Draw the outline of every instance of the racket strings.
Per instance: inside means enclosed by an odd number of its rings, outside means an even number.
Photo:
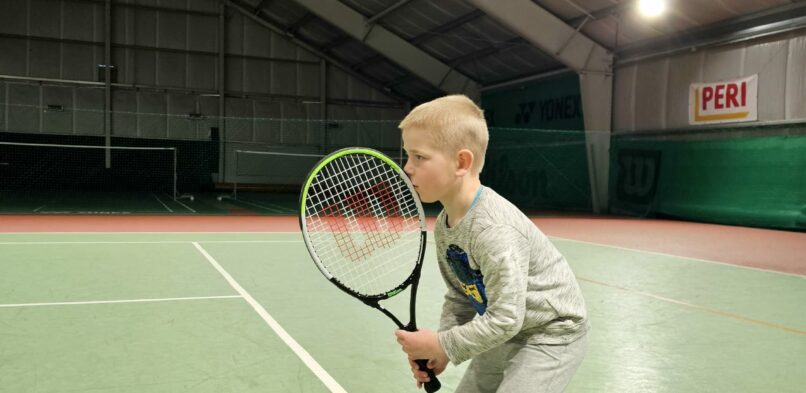
[[[379,163],[367,171],[359,171],[357,177],[361,179],[362,186],[373,185],[366,192],[376,197],[370,199],[370,205],[376,208],[374,212],[358,209],[357,215],[365,219],[373,213],[380,212],[381,214],[373,216],[381,223],[385,224],[389,223],[388,217],[392,217],[392,228],[388,227],[383,231],[379,231],[375,228],[362,228],[365,235],[369,235],[364,247],[360,251],[367,254],[361,256],[371,255],[377,251],[381,251],[381,247],[389,248],[395,240],[400,239],[400,232],[403,228],[399,225],[394,225],[400,221],[394,219],[400,215],[396,214],[398,205],[396,200],[386,204],[393,206],[393,210],[389,211],[381,210],[379,200],[384,197],[377,194],[378,189],[388,190],[388,183],[394,179],[390,176],[395,174],[394,178],[400,180],[396,173],[388,170],[386,165]],[[384,275],[392,272],[369,268],[370,269],[351,269],[350,273],[356,282],[379,283],[384,282]],[[351,168],[360,168],[367,163],[353,156],[346,156]],[[347,163],[343,161],[337,163],[343,171],[347,171]],[[387,282],[384,286],[380,287],[375,291],[392,289]],[[351,260],[358,255],[350,249],[349,253]],[[356,216],[352,216],[350,221],[355,221]],[[353,264],[348,267],[356,267],[358,264]],[[348,247],[356,244],[351,242]],[[388,191],[385,196],[389,197]]]
[[[325,268],[339,281],[358,292],[369,295],[379,294],[392,289],[403,283],[414,268],[418,260],[421,225],[417,204],[407,185],[397,172],[378,158],[363,154],[352,154],[333,160],[320,170],[310,185],[306,202],[306,224],[312,244]]]
[[[342,236],[336,241],[340,246],[340,250],[350,259],[356,261],[364,259],[373,253],[375,249],[382,247],[388,247],[400,238],[400,228],[394,228],[396,220],[391,220],[392,228],[389,228],[390,220],[385,220],[387,216],[397,216],[397,204],[390,192],[388,178],[380,177],[381,182],[374,182],[372,178],[367,178],[370,171],[357,173],[363,185],[373,184],[366,191],[353,194],[347,198],[348,209],[356,214],[348,218],[347,223],[352,224],[352,231],[357,230],[355,223],[359,226],[367,236],[367,241],[359,248],[349,235],[345,236],[345,232],[339,232]],[[360,167],[364,163],[358,163],[353,155],[346,158],[351,161],[352,167]],[[335,163],[341,167],[341,173],[347,172],[343,162]]]
[[[354,189],[343,189],[344,184],[376,184],[370,187],[370,191],[382,190],[389,191],[386,186],[393,178],[387,173],[381,173],[382,177],[371,178],[366,175],[374,170],[384,169],[382,165],[376,165],[369,170],[356,172],[352,177],[346,178],[343,174],[348,173],[342,161],[334,163],[340,172],[329,174],[340,179],[339,190],[342,194],[349,193],[348,204],[354,214],[345,216],[346,220],[342,219],[340,214],[329,214],[333,219],[329,220],[329,226],[337,232],[339,240],[348,240],[344,237],[352,232],[360,231],[363,227],[365,233],[369,235],[371,241],[365,242],[363,248],[355,248],[353,242],[347,241],[339,242],[341,250],[348,253],[347,257],[354,260],[360,260],[379,245],[383,246],[392,244],[399,237],[400,227],[399,229],[400,220],[389,220],[384,216],[396,215],[395,207],[390,210],[392,194],[384,191],[380,196],[378,192],[371,192],[377,198],[366,198],[360,193],[356,193]],[[379,222],[382,230],[378,230],[371,216],[382,219]],[[396,191],[400,193],[405,185],[400,182],[396,185]],[[332,204],[324,211],[332,213],[334,209]],[[362,167],[354,162],[350,164],[357,168]],[[380,204],[381,200],[385,204],[384,208]],[[367,207],[371,208],[372,212],[367,211]],[[397,225],[389,227],[389,223]],[[412,212],[408,212],[409,218]],[[396,178],[396,173],[392,173]]]
[[[332,233],[343,256],[353,260],[363,259],[359,256],[364,256],[377,248],[376,244],[387,245],[393,240],[386,236],[386,242],[370,241],[364,241],[364,247],[354,252],[348,252],[359,242],[353,242],[352,236],[354,236],[356,232],[361,230],[360,223],[356,222],[359,218],[366,221],[366,213],[360,213],[346,217],[346,228],[343,226]],[[378,282],[383,278],[378,276],[378,269],[366,269],[366,266],[362,266],[354,264],[341,264],[332,256],[322,258],[332,262],[328,266],[332,273],[343,281],[359,282]],[[337,216],[335,218],[330,216],[330,221],[345,222]],[[372,203],[376,211],[380,210],[378,203]],[[367,180],[366,171],[361,177],[363,181]],[[365,232],[374,235],[379,231],[376,230]],[[398,230],[401,228],[387,228],[386,231],[394,230]],[[329,225],[332,229],[337,228],[332,223]],[[388,257],[383,254],[378,257]],[[400,236],[394,236],[391,238],[397,238]],[[346,180],[342,175],[342,180]],[[360,270],[355,268],[360,266]],[[389,284],[385,284],[387,289]],[[373,277],[365,277],[369,275]]]

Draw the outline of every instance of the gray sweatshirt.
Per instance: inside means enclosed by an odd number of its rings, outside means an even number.
[[[516,207],[491,189],[486,187],[481,189],[474,204],[454,228],[447,227],[447,214],[442,210],[437,219],[435,235],[439,267],[447,286],[438,335],[439,341],[452,363],[457,364],[509,341],[537,344],[567,344],[583,336],[588,328],[584,300],[575,277],[566,260],[543,233]]]

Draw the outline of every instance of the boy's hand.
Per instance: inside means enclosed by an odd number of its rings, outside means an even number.
[[[398,342],[401,346],[403,351],[407,353],[414,377],[417,381],[418,388],[429,379],[425,370],[420,370],[415,361],[417,359],[429,359],[428,368],[433,369],[435,376],[442,372],[448,364],[449,359],[442,348],[438,340],[436,332],[426,329],[421,329],[415,332],[410,332],[403,330],[397,330],[395,333]]]
[[[420,370],[419,367],[413,358],[409,357],[408,360],[414,377],[416,381],[416,385],[418,389],[422,387],[424,383],[428,382],[430,379],[425,371]],[[432,359],[428,361],[427,367],[433,370],[434,374],[437,375],[441,374],[445,369],[449,361],[447,357],[443,359]]]
[[[426,329],[421,329],[414,332],[410,332],[403,330],[396,330],[395,334],[397,338],[397,342],[401,345],[403,351],[409,355],[409,357],[416,359],[429,359],[446,358],[447,356],[444,352],[438,340],[436,332]]]

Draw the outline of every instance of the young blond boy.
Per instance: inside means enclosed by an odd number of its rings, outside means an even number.
[[[396,331],[397,340],[407,354],[418,387],[428,380],[427,374],[419,369],[411,359],[429,359],[429,366],[439,375],[450,362],[456,364],[473,359],[456,391],[461,393],[492,392],[514,393],[563,391],[583,359],[587,345],[586,334],[588,326],[584,301],[578,284],[566,260],[535,225],[512,204],[489,188],[481,185],[479,175],[483,167],[488,140],[488,132],[483,113],[470,99],[460,94],[436,99],[414,108],[400,124],[408,160],[404,168],[422,200],[426,202],[440,201],[444,209],[437,218],[435,234],[439,268],[448,288],[445,298],[438,332],[422,329],[416,332]]]

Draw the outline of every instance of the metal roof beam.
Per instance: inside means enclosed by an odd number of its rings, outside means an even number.
[[[485,15],[482,11],[475,10],[463,16],[451,21],[446,24],[429,31],[421,34],[409,41],[412,44],[420,44],[433,38],[440,34],[443,34],[480,17]],[[361,69],[382,59],[382,56],[373,56],[363,61],[354,67]],[[449,65],[453,65],[452,61]]]
[[[330,51],[337,47],[342,45],[348,42],[353,38],[348,35],[344,34],[328,42],[320,48],[325,53]]]
[[[607,49],[596,43],[549,12],[530,0],[510,0],[506,1],[486,0],[466,0],[471,4],[475,6],[497,21],[560,62],[579,73],[612,73],[612,56]]]
[[[351,68],[358,71],[372,64],[379,62],[385,58],[383,55],[379,55],[378,54],[371,56],[363,60],[358,63],[351,65]]]
[[[588,13],[588,14],[565,20],[566,23],[571,26],[577,27],[587,19],[596,20],[602,19],[608,16],[621,14],[626,10],[628,6],[633,5],[631,1],[626,1],[608,6],[602,8]]]
[[[446,93],[466,93],[474,97],[478,96],[478,86],[476,82],[381,26],[377,25],[367,25],[367,18],[337,0],[294,0],[315,14],[363,43],[390,60],[432,85]]]
[[[146,5],[144,4],[132,4],[113,1],[111,5],[115,8],[125,8],[141,10],[165,12],[174,13],[194,15],[217,18],[219,16],[218,12],[198,11],[198,10],[178,8]],[[77,2],[104,5],[106,4],[106,0],[71,0],[71,2]]]
[[[303,16],[293,23],[292,25],[287,28],[286,33],[291,33],[289,34],[295,35],[301,27],[309,22],[315,18],[315,15],[309,12]]]
[[[447,32],[467,23],[480,17],[486,15],[481,10],[475,10],[468,13],[441,26],[427,32],[421,34],[409,41],[413,44],[419,44],[436,36]]]
[[[416,79],[417,78],[410,74],[403,76],[392,80],[386,83],[385,85],[390,88],[404,83],[416,80]]]
[[[256,14],[256,15],[260,13],[265,5],[271,2],[271,0],[261,0],[258,4],[258,5],[254,7],[254,14]]]
[[[464,63],[488,56],[499,53],[504,50],[511,48],[515,45],[522,44],[531,45],[521,37],[516,37],[511,39],[495,44],[453,59],[449,61],[449,65],[453,66],[457,66]]]
[[[412,0],[400,0],[400,1],[377,14],[371,17],[367,20],[367,24],[373,24],[377,22],[386,16],[394,11],[410,2]]]
[[[287,39],[346,72],[350,75],[383,93],[403,103],[410,103],[412,99],[396,92],[385,86],[380,82],[370,77],[352,70],[349,65],[334,57],[325,53],[314,45],[298,37],[287,34],[286,27],[282,26],[268,18],[263,11],[259,10],[258,14],[254,14],[253,10],[240,4],[234,0],[219,0],[226,5],[236,10],[246,17],[276,33],[281,35]]]

